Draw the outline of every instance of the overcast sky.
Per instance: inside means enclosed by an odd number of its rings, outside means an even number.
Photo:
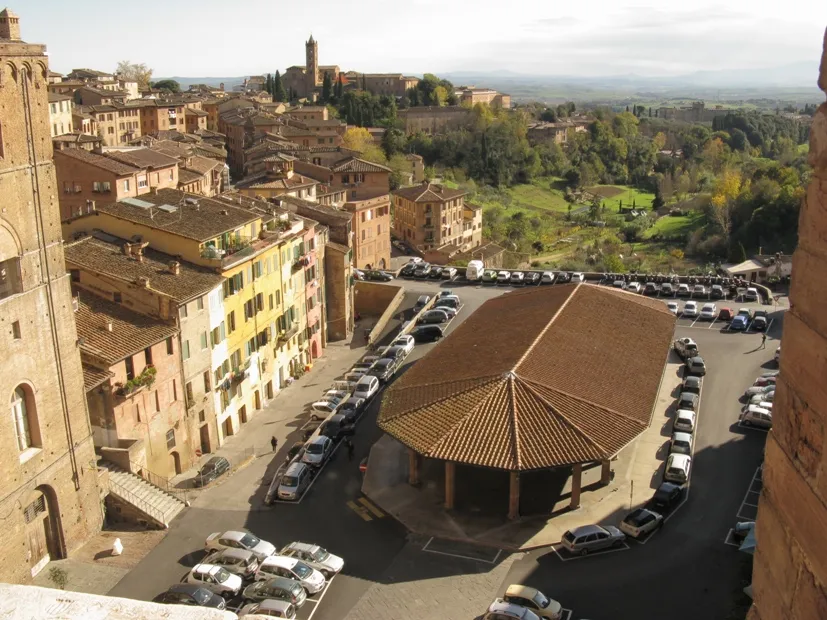
[[[464,71],[507,71],[539,75],[676,75],[700,70],[764,68],[805,61],[818,65],[827,18],[827,0],[800,0],[793,2],[759,0],[580,0],[564,3],[545,0],[314,0],[223,0],[116,2],[109,0],[19,0],[9,7],[20,15],[23,40],[47,44],[52,68],[63,73],[80,66],[112,71],[119,60],[148,63],[156,76],[235,76],[265,73],[305,63],[304,42],[311,33],[318,42],[321,64],[339,65],[343,70],[410,73]]]

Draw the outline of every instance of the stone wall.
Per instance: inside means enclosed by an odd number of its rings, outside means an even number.
[[[809,161],[814,171],[800,214],[798,247],[795,253],[789,310],[784,321],[784,357],[772,431],[767,438],[762,492],[756,524],[757,548],[754,563],[754,605],[749,616],[750,620],[803,619],[827,618],[827,511],[827,434],[827,318],[823,311],[827,296],[823,283],[827,277],[827,102],[817,110],[811,130]],[[819,87],[827,93],[827,32],[819,82]]]
[[[355,285],[354,293],[355,297],[354,306],[355,312],[363,316],[378,317],[370,333],[369,342],[375,342],[397,310],[404,297],[404,288],[396,285],[382,284],[372,282],[358,281]]]

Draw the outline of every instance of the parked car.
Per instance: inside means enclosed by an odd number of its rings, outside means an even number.
[[[296,616],[296,609],[290,602],[273,599],[267,599],[257,603],[250,603],[243,606],[238,612],[239,618],[246,616],[251,616],[259,618],[266,616],[272,618],[295,620]]]
[[[756,395],[763,394],[761,395],[776,391],[775,390],[775,383],[772,384],[754,385],[750,387],[745,390],[744,395],[746,398],[750,398]]]
[[[732,308],[724,307],[720,309],[718,317],[719,320],[727,322],[731,321],[733,317],[733,313]]]
[[[440,266],[432,266],[430,271],[428,274],[428,279],[440,279],[442,272],[443,268]]]
[[[697,357],[688,358],[685,362],[686,369],[689,374],[700,376],[704,376],[706,374],[706,370],[705,363],[702,357],[696,356]]]
[[[757,402],[750,402],[741,409],[742,413],[746,412],[749,407],[758,407],[767,411],[771,412],[773,408],[773,402],[764,400],[760,400]]]
[[[677,291],[677,296],[686,297],[691,297],[691,290],[688,284],[679,284]]]
[[[549,285],[555,283],[555,274],[550,271],[546,271],[542,273],[541,280],[541,285]]]
[[[369,374],[367,374],[360,379],[355,388],[353,393],[353,397],[364,399],[366,401],[373,397],[380,388],[380,384],[378,378]]]
[[[223,533],[219,532],[213,533],[206,538],[205,545],[205,551],[209,552],[218,551],[229,548],[243,549],[251,552],[260,560],[271,555],[276,551],[275,546],[270,543],[259,538],[251,533],[241,530],[231,530]]]
[[[699,284],[694,286],[692,293],[694,297],[706,297],[707,293],[706,286]]]
[[[431,309],[422,314],[417,321],[417,325],[439,324],[448,322],[450,318],[447,312],[443,309]]]
[[[418,297],[413,309],[414,314],[419,312],[429,303],[431,299],[429,295],[422,295]]]
[[[527,586],[517,584],[513,584],[508,587],[502,600],[509,603],[528,609],[545,620],[561,620],[563,611],[561,604],[554,600],[549,598],[537,589]]]
[[[700,394],[701,386],[702,382],[700,377],[694,376],[687,376],[684,380],[681,387],[681,392]]]
[[[774,361],[778,364],[780,365],[781,349],[781,345],[779,345],[776,350],[775,354],[774,355]]]
[[[441,297],[443,298],[438,299],[433,309],[446,309],[448,308],[455,311],[458,311],[461,304],[458,297],[454,296]]]
[[[443,330],[437,325],[424,325],[415,327],[410,333],[414,338],[417,343],[426,343],[438,341],[444,336]]]
[[[167,604],[177,604],[193,606],[207,607],[222,610],[226,609],[226,602],[222,597],[204,587],[187,583],[181,583],[170,586],[167,591],[155,597],[152,602]]]
[[[744,294],[744,298],[748,301],[754,301],[756,302],[760,300],[758,289],[753,287],[748,287]]]
[[[324,588],[326,581],[321,572],[311,567],[298,558],[275,555],[265,559],[260,565],[255,577],[255,581],[267,581],[274,578],[279,577],[298,581],[309,595],[316,594]]]
[[[276,577],[265,581],[256,581],[245,588],[243,592],[243,598],[248,601],[259,602],[270,599],[286,601],[299,608],[306,602],[307,594],[299,581],[282,577]]]
[[[311,404],[310,409],[310,419],[316,421],[325,419],[338,410],[341,401],[337,402],[329,400],[320,400]]]
[[[378,378],[380,382],[385,383],[391,379],[398,368],[398,364],[394,359],[384,358],[376,362],[369,372],[368,374]]]
[[[417,265],[413,263],[409,263],[404,266],[400,269],[399,276],[407,278],[412,278],[414,274]]]
[[[688,454],[691,456],[693,439],[691,434],[682,432],[675,432],[672,436],[670,444],[670,453]]]
[[[288,463],[298,456],[299,458],[303,454],[305,442],[294,442],[294,444],[289,448],[286,459],[287,459]]]
[[[643,292],[644,295],[657,295],[660,289],[656,283],[652,282],[648,282],[644,285]]]
[[[753,385],[761,387],[765,386],[774,385],[777,381],[779,375],[770,375],[765,373],[755,379]]]
[[[698,316],[698,307],[696,302],[692,301],[687,301],[684,306],[682,314],[685,317],[693,318]]]
[[[625,534],[617,528],[612,526],[586,525],[565,532],[561,541],[562,546],[570,552],[576,554],[585,555],[590,552],[621,545],[625,538]]]
[[[424,279],[428,277],[431,271],[432,267],[429,263],[423,263],[418,264],[414,272],[414,277],[420,279]]]
[[[363,398],[356,397],[352,397],[340,405],[339,414],[344,416],[347,423],[354,423],[358,421],[362,414],[365,401]]]
[[[354,268],[353,271],[353,278],[356,280],[363,281],[365,280],[365,276],[363,271],[359,269]]]
[[[683,410],[689,410],[697,412],[699,401],[699,395],[691,392],[681,392],[677,401],[678,409]]]
[[[680,358],[684,359],[684,360],[698,355],[699,351],[697,344],[692,338],[686,337],[676,339],[673,343],[673,348]]]
[[[413,337],[409,335],[399,335],[391,344],[391,346],[399,346],[404,348],[406,356],[411,353],[415,345],[415,341]]]
[[[353,422],[348,420],[344,415],[336,414],[324,422],[320,428],[320,434],[329,438],[333,441],[337,441],[346,436],[352,436],[355,432],[354,426]]]
[[[540,284],[541,274],[537,272],[526,272],[524,282],[527,285],[535,285]]]
[[[194,566],[184,579],[184,583],[192,584],[198,586],[202,586],[215,593],[226,598],[236,596],[240,591],[242,587],[242,578],[238,575],[230,572],[221,566],[211,564],[201,563]]]
[[[722,286],[718,284],[711,285],[710,293],[711,299],[725,299],[725,292]]]
[[[557,283],[563,284],[568,283],[572,281],[573,273],[571,272],[558,272],[556,279]]]
[[[452,289],[444,289],[437,295],[437,299],[440,299],[446,297],[457,297],[457,296]]]
[[[616,279],[618,280],[613,281],[612,286],[613,288],[620,289],[624,289],[626,288],[626,284],[625,280],[621,279]]]
[[[585,275],[580,272],[569,272],[567,281],[576,283],[585,281]]]
[[[256,556],[251,552],[244,549],[236,548],[226,548],[219,551],[215,551],[209,554],[204,559],[202,563],[220,566],[229,572],[239,576],[243,579],[247,579],[251,578],[257,569],[259,562]]]
[[[441,274],[441,278],[445,280],[449,280],[455,277],[457,273],[456,268],[452,267],[443,267]]]
[[[740,421],[745,425],[768,429],[772,428],[772,411],[757,405],[749,404],[740,415]]]
[[[769,391],[753,395],[750,397],[749,402],[751,404],[770,403],[770,404],[774,402],[774,398],[775,390],[773,385],[773,389]]]
[[[718,312],[716,304],[712,303],[708,303],[703,305],[700,312],[700,320],[706,320],[711,321],[716,319]]]
[[[640,283],[638,282],[629,282],[625,290],[636,293],[641,293],[642,287]]]
[[[416,265],[424,263],[423,262],[423,258],[417,256],[413,256],[409,258],[409,263],[412,264]]]
[[[628,514],[620,523],[619,528],[626,535],[636,539],[649,533],[662,526],[664,521],[661,514],[645,508],[639,508]]]
[[[670,312],[676,316],[678,315],[679,311],[679,305],[677,302],[671,301],[667,303],[667,308]]]
[[[306,464],[299,462],[291,464],[282,476],[277,489],[277,495],[279,499],[286,500],[296,500],[300,499],[308,487],[312,479],[312,474],[310,469]]]
[[[649,503],[650,506],[656,510],[666,512],[670,510],[680,502],[684,495],[684,490],[682,486],[669,482],[663,482],[658,488]]]
[[[394,279],[392,275],[386,272],[377,270],[368,270],[363,272],[365,280],[386,282]]]
[[[752,326],[754,330],[759,331],[765,331],[768,326],[768,315],[767,311],[761,310],[756,310],[754,313]]]
[[[487,612],[482,616],[482,620],[540,620],[538,616],[532,611],[524,607],[505,602],[501,599],[496,599],[489,607]]]
[[[399,363],[403,362],[407,356],[407,352],[404,346],[389,345],[384,351],[381,358],[388,358],[393,359]]]
[[[497,275],[497,284],[509,284],[511,276],[510,272],[506,271],[500,271]]]
[[[743,315],[739,314],[734,317],[730,322],[729,329],[733,331],[746,331],[749,325],[749,321],[747,317]]]
[[[328,436],[320,435],[307,442],[304,453],[302,457],[302,462],[313,467],[321,467],[331,455],[334,445],[332,441]]]
[[[194,486],[199,487],[205,486],[214,481],[224,474],[230,471],[231,468],[229,462],[226,458],[218,456],[213,456],[203,465],[196,474],[193,480]]]
[[[320,572],[327,579],[340,572],[344,565],[344,560],[340,557],[332,554],[324,548],[317,545],[300,542],[293,542],[281,549],[279,555],[298,559],[304,562],[309,566]]]
[[[675,453],[671,453],[667,460],[664,476],[664,480],[680,484],[684,484],[688,481],[691,464],[691,457],[685,454]]]
[[[688,410],[678,410],[673,424],[673,432],[682,432],[693,433],[695,428],[696,415],[694,411]]]
[[[493,283],[497,282],[498,274],[495,270],[485,270],[482,276],[482,283]]]
[[[662,284],[660,288],[660,294],[663,296],[672,296],[675,294],[675,290],[672,284],[667,282]]]

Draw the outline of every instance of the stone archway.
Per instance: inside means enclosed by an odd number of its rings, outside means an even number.
[[[180,454],[176,451],[171,451],[170,455],[173,461],[173,469],[176,475],[182,474],[182,470]]]
[[[32,576],[37,575],[49,561],[66,557],[58,503],[56,493],[50,485],[40,485],[28,497],[26,503],[23,507],[23,516],[25,524],[28,549],[27,557]]]

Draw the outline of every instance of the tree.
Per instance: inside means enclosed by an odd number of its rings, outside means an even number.
[[[391,128],[386,130],[383,135],[381,145],[386,155],[389,159],[396,154],[401,153],[405,150],[406,142],[405,134],[400,130],[395,128]]]
[[[181,89],[180,90],[180,85],[177,81],[169,79],[165,79],[157,82],[152,83],[152,88],[169,92],[174,93],[179,93]]]
[[[359,152],[361,157],[368,160],[384,164],[386,160],[383,150],[373,143],[373,139],[368,130],[362,127],[354,127],[347,130],[343,136],[343,145],[345,148]]]
[[[328,72],[324,72],[322,91],[321,99],[323,103],[327,103],[331,99],[332,93],[332,83],[331,78]]]
[[[367,87],[366,77],[364,73],[362,75],[361,84],[361,88],[363,91],[367,91],[368,90]]]
[[[274,101],[279,102],[285,102],[288,98],[279,71],[277,70],[273,79],[272,89],[272,93]]]
[[[68,574],[66,570],[57,566],[53,566],[49,569],[48,576],[49,580],[58,588],[64,591],[68,582]]]
[[[144,64],[131,63],[128,59],[117,63],[116,73],[120,79],[137,82],[139,89],[145,89],[149,87],[153,71]]]
[[[344,92],[344,85],[341,74],[339,74],[334,88],[334,95],[337,101],[339,101],[342,99]]]

